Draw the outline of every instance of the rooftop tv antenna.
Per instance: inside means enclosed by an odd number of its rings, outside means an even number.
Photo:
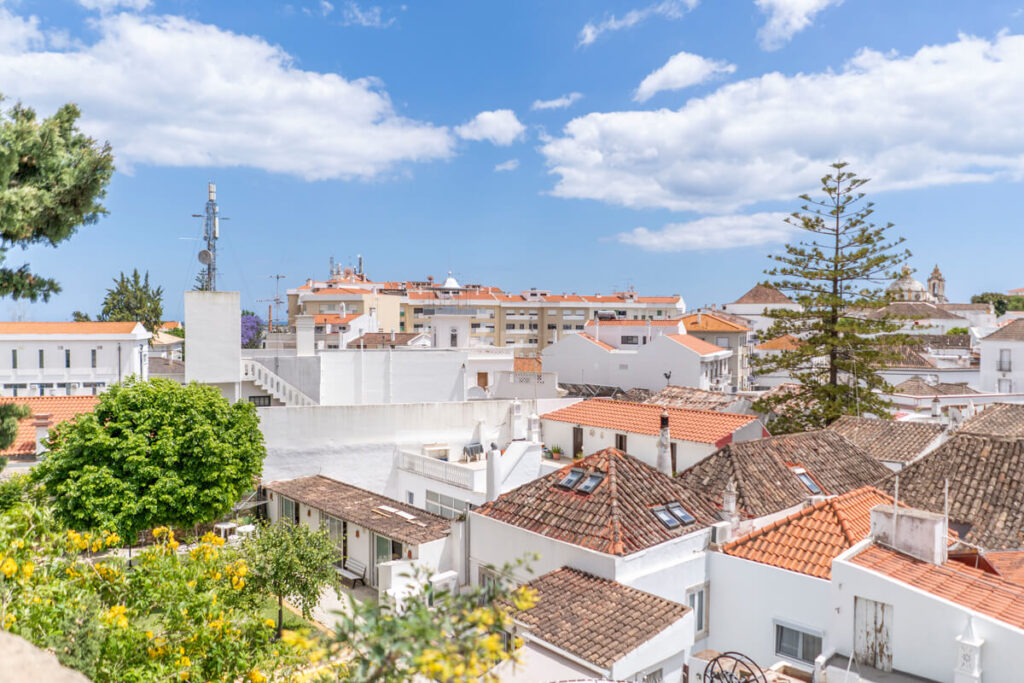
[[[216,243],[219,238],[219,220],[230,220],[219,216],[219,209],[216,199],[216,185],[211,182],[208,186],[208,199],[205,209],[205,214],[192,214],[193,217],[204,219],[204,232],[203,237],[207,246],[198,253],[198,261],[205,267],[205,271],[201,271],[198,278],[201,291],[216,291],[217,259]]]
[[[273,329],[273,321],[275,317],[280,321],[280,313],[279,308],[283,301],[280,295],[279,289],[281,280],[288,276],[281,274],[273,274],[266,277],[275,279],[275,296],[271,299],[260,299],[259,302],[266,302],[273,305],[273,312],[271,315],[271,306],[268,304],[268,329]]]

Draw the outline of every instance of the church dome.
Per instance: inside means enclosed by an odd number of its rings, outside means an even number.
[[[900,301],[920,301],[928,298],[928,288],[921,282],[912,277],[909,267],[904,266],[902,275],[888,286],[887,292],[893,295],[893,299]]]
[[[442,286],[443,289],[460,289],[460,286],[456,279],[453,276],[451,271],[448,271],[447,277]]]

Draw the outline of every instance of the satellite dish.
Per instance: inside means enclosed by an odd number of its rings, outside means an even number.
[[[204,265],[209,265],[212,260],[212,254],[208,249],[204,249],[199,252],[198,257],[199,262]]]
[[[348,278],[352,277],[354,273],[354,269],[351,267],[345,267],[343,271],[343,273],[344,277]]]

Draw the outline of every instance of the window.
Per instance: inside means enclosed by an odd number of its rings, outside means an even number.
[[[423,308],[414,308],[413,311],[413,315],[415,316],[419,316],[423,314]]]
[[[248,401],[257,407],[269,407],[271,404],[271,396],[262,396],[254,395],[248,397]]]
[[[812,477],[802,468],[795,468],[793,472],[805,487],[809,490],[811,494],[816,495],[821,494],[822,490]]]
[[[281,514],[281,518],[289,520],[298,523],[299,521],[299,503],[280,495]]]
[[[615,448],[625,453],[627,449],[627,434],[615,434]]]
[[[677,502],[673,502],[668,504],[666,507],[670,513],[680,521],[684,526],[692,524],[696,521],[692,515]]]
[[[998,387],[997,389],[999,393],[1012,393],[1013,389],[1013,384],[1012,380],[1008,379],[998,379]]]
[[[17,369],[18,365],[18,358],[16,349],[12,349],[11,353],[12,361],[12,369]]]
[[[415,503],[415,499],[414,492],[410,491],[406,492],[407,503],[410,505],[414,505]]]
[[[547,324],[547,329],[550,330],[555,330],[557,329],[557,325],[552,323],[548,323],[550,324]]]
[[[729,338],[724,336],[717,336],[716,339],[715,344],[720,347],[724,349],[725,348],[729,348],[730,344],[729,343]]]
[[[468,504],[464,501],[432,491],[426,490],[426,511],[439,515],[448,519],[455,519],[464,515],[469,508]]]
[[[575,328],[577,330],[582,330],[584,329],[584,325],[576,325]]]
[[[454,331],[450,333],[450,347],[458,347],[458,333]]]
[[[652,511],[655,515],[667,528],[672,529],[676,528],[680,526],[680,521],[663,506],[653,507]]]
[[[780,624],[775,624],[775,650],[777,655],[809,663],[813,663],[816,657],[821,653],[822,637]]]
[[[572,330],[573,327],[572,324],[563,323],[563,330]]]
[[[513,323],[506,323],[506,330],[514,330],[515,328],[515,324]]]
[[[687,592],[687,603],[694,613],[695,639],[700,639],[708,636],[708,584],[704,583],[690,588]]]
[[[96,369],[97,365],[97,353],[96,349],[92,349],[91,352],[91,367]]]
[[[605,474],[598,472],[594,472],[590,474],[576,490],[579,493],[588,494],[592,493],[604,478]]]
[[[27,384],[23,383],[15,383],[11,384],[4,384],[3,388],[12,392],[11,396],[17,397],[19,394],[19,390],[23,390],[27,389]]]
[[[567,489],[572,489],[577,485],[584,475],[584,470],[577,468],[572,468],[568,474],[558,483],[558,486]]]
[[[1010,372],[1012,367],[1011,360],[1011,349],[1000,349],[999,354],[998,366],[997,369],[1001,372]]]
[[[642,683],[663,683],[663,670],[659,668],[644,675],[642,679]]]
[[[65,349],[65,368],[70,368],[71,366],[71,353],[70,349]]]
[[[38,367],[42,369],[45,367],[44,360],[44,350],[39,348],[38,355]]]
[[[621,338],[621,344],[626,345],[636,345],[639,343],[638,336],[634,335],[622,335]]]

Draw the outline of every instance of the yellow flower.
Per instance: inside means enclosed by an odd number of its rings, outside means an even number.
[[[121,540],[118,534],[113,533],[106,537],[106,545],[109,547],[118,544]]]
[[[25,579],[31,578],[34,570],[34,563],[30,560],[23,563],[22,568],[22,572]]]
[[[528,610],[537,604],[537,591],[526,586],[521,586],[512,593],[512,600],[516,609],[521,611]]]
[[[277,625],[276,624],[274,620],[268,618],[264,620],[264,624],[269,628],[273,628]]]
[[[0,565],[0,570],[7,578],[11,578],[18,570],[18,564],[11,558],[7,556]]]
[[[12,544],[15,550],[19,550],[23,548],[24,548],[24,541],[21,539],[17,539]]]
[[[154,636],[154,634],[151,630],[147,630],[145,633],[147,639],[152,640]]]
[[[168,533],[169,529],[165,526],[161,526],[153,529],[152,533],[155,539],[159,539],[164,535]]]
[[[16,616],[13,614],[9,614],[5,617],[2,628],[9,629],[17,620]]]
[[[114,625],[119,628],[127,628],[128,624],[128,620],[126,616],[126,606],[122,605],[116,605],[107,610],[103,617],[104,621],[109,624]]]
[[[238,590],[242,589],[245,585],[245,580],[239,577],[235,576],[232,579],[232,585],[234,589]]]
[[[266,683],[268,679],[262,672],[255,668],[253,668],[248,675],[248,680],[252,683]]]

